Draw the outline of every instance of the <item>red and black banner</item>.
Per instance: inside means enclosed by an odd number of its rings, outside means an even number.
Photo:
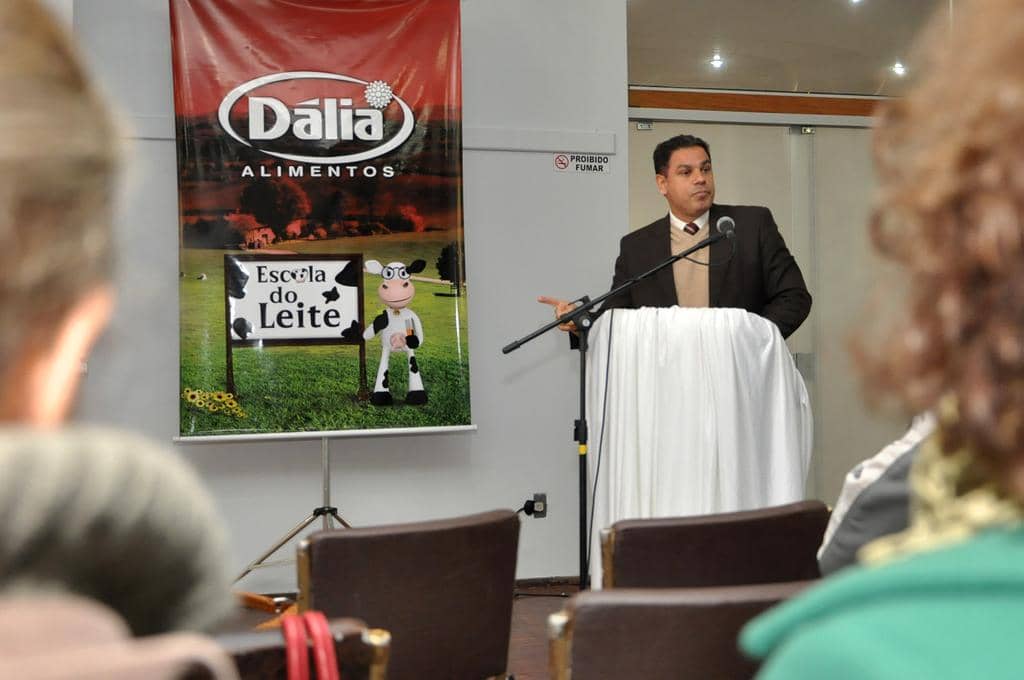
[[[459,426],[469,424],[468,355],[463,252],[459,0],[170,0],[178,155],[181,337],[181,434],[185,436]]]

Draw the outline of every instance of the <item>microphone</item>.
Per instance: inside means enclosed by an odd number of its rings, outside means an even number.
[[[716,229],[719,233],[724,235],[727,239],[731,239],[734,237],[736,225],[734,220],[728,216],[721,216],[716,223]]]

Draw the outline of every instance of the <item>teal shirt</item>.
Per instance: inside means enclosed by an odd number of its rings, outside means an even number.
[[[852,567],[754,620],[741,632],[740,647],[753,658],[768,658],[757,678],[773,680],[917,679],[1024,678],[1024,528],[1019,527],[992,530],[959,544],[874,567]]]

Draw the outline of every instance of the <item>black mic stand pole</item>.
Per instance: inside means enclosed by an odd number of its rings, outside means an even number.
[[[589,574],[587,552],[589,539],[587,525],[588,465],[587,461],[588,447],[588,427],[586,417],[586,361],[589,332],[593,323],[593,308],[610,297],[623,293],[676,261],[726,238],[732,238],[732,231],[716,234],[667,259],[648,271],[627,280],[621,285],[592,300],[586,296],[572,302],[579,303],[576,308],[542,327],[502,348],[502,353],[507,354],[548,331],[562,324],[574,322],[579,342],[577,348],[580,353],[579,386],[579,417],[574,424],[574,438],[578,445],[579,461],[579,581],[581,590],[589,588]]]

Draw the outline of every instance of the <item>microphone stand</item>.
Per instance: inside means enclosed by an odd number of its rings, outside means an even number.
[[[611,297],[621,294],[665,268],[695,252],[727,238],[733,238],[733,229],[726,229],[663,261],[650,270],[629,279],[617,287],[593,299],[584,296],[572,302],[581,303],[571,311],[525,336],[506,345],[501,350],[503,354],[508,354],[541,335],[562,324],[575,321],[579,343],[576,348],[580,353],[579,382],[579,418],[574,421],[574,438],[578,445],[579,463],[579,582],[581,591],[589,587],[589,573],[587,556],[588,538],[587,520],[588,450],[588,428],[586,418],[586,361],[589,331],[597,314],[593,312],[594,307]]]

